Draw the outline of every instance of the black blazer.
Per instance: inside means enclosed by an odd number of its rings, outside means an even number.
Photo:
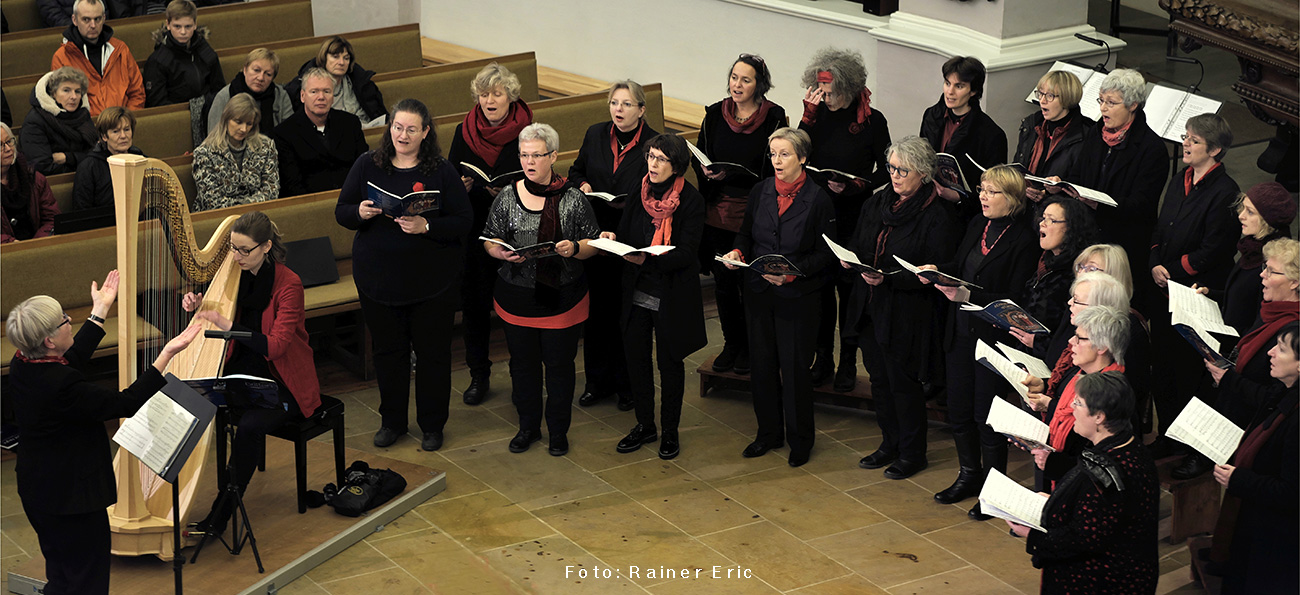
[[[55,362],[29,362],[15,356],[11,362],[8,397],[13,404],[17,422],[22,432],[16,469],[18,491],[25,509],[50,514],[79,514],[100,511],[117,501],[109,438],[102,422],[132,415],[166,383],[163,376],[151,366],[147,366],[136,381],[120,393],[88,381],[79,369],[88,361],[104,335],[103,329],[91,322],[85,322],[75,337],[73,346],[64,354],[68,365]]]
[[[300,109],[274,129],[273,134],[279,157],[280,197],[294,196],[341,188],[348,173],[358,157],[369,150],[359,119],[355,115],[332,108],[328,114],[324,134],[319,132],[304,111]]]
[[[968,278],[963,277],[963,262],[971,251],[980,249],[980,242],[988,219],[978,216],[970,221],[962,240],[954,254],[954,260],[937,265],[941,271],[979,285],[982,289],[971,288],[969,302],[982,306],[996,300],[1012,298],[1021,292],[1035,272],[1038,258],[1041,253],[1038,244],[1037,228],[1032,227],[1027,215],[1023,213],[1013,220],[976,268],[975,274]],[[957,302],[948,302],[948,322],[945,334],[945,348],[950,347],[958,324],[967,325],[965,331],[977,336],[995,338],[993,327],[978,318],[960,310]]]
[[[1224,166],[1220,165],[1209,172],[1186,194],[1184,182],[1185,168],[1170,181],[1151,242],[1151,252],[1147,264],[1149,269],[1161,264],[1167,269],[1172,280],[1189,286],[1194,282],[1204,286],[1217,287],[1224,283],[1231,268],[1241,228],[1232,208],[1239,192],[1238,184],[1229,176]],[[1150,275],[1146,275],[1142,282],[1154,284]]]
[[[977,187],[982,173],[980,169],[966,157],[967,153],[985,168],[1006,163],[1008,152],[1008,142],[1005,132],[977,105],[972,104],[971,109],[953,135],[946,149],[941,148],[946,116],[948,110],[942,95],[938,102],[930,107],[923,113],[920,136],[928,141],[936,152],[944,152],[954,156],[957,160],[963,176],[972,189]],[[972,196],[962,201],[958,210],[961,220],[966,221],[980,214],[977,193],[973,191]]]
[[[778,198],[775,187],[775,178],[769,178],[754,187],[748,198],[746,213],[732,249],[739,249],[747,262],[765,254],[778,253],[790,260],[805,275],[778,287],[767,282],[757,272],[749,271],[745,276],[748,289],[759,293],[771,290],[779,297],[791,298],[800,297],[820,290],[829,280],[836,262],[834,255],[821,236],[825,234],[832,239],[836,239],[834,206],[825,191],[810,179],[806,181],[785,213],[779,215]]]
[[[1038,170],[1029,172],[1039,177],[1066,176],[1077,159],[1081,148],[1085,130],[1090,128],[1096,123],[1082,114],[1078,106],[1070,110],[1073,121],[1051,155],[1039,166]],[[1037,127],[1045,120],[1040,109],[1024,117],[1020,125],[1017,147],[1012,161],[1028,168],[1033,154],[1034,146],[1038,139]]]
[[[687,182],[679,197],[680,203],[673,215],[671,243],[676,248],[660,256],[648,256],[641,266],[624,261],[622,276],[622,322],[625,329],[632,310],[632,295],[639,281],[647,277],[661,290],[659,314],[662,320],[656,334],[667,346],[673,357],[679,360],[704,347],[707,343],[703,311],[699,260],[697,255],[703,231],[705,213],[703,196]],[[653,220],[641,205],[639,197],[627,203],[617,234],[620,241],[638,247],[646,245],[654,233]]]
[[[591,203],[598,223],[602,230],[618,229],[624,207],[630,200],[639,200],[642,180],[648,172],[648,166],[641,148],[651,139],[660,134],[643,121],[643,127],[636,145],[624,157],[618,170],[614,171],[614,156],[610,148],[610,130],[614,126],[613,121],[591,125],[587,130],[577,157],[570,168],[568,177],[575,187],[585,182],[590,184],[594,191],[617,194],[628,194],[626,198],[610,203],[600,199],[592,199]]]

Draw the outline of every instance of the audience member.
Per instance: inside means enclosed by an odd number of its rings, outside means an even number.
[[[321,68],[311,68],[303,76],[299,91],[302,108],[274,129],[274,139],[277,147],[280,176],[280,197],[293,196],[341,188],[357,157],[369,150],[360,122],[355,115],[333,108],[333,78]]]
[[[0,202],[0,244],[50,235],[53,229],[53,220],[59,209],[45,177],[27,164],[25,158],[16,150],[14,137],[8,125],[0,123],[0,188],[2,195]]]
[[[84,73],[73,67],[62,67],[41,77],[33,88],[30,98],[31,108],[26,116],[19,140],[21,151],[38,171],[47,176],[75,172],[80,162],[93,147],[98,138],[88,104],[87,88],[88,80]]]
[[[359,118],[364,127],[383,126],[387,115],[382,94],[372,79],[375,75],[374,71],[366,70],[357,63],[352,45],[344,38],[336,35],[329,38],[321,46],[315,58],[309,60],[299,69],[298,75],[284,87],[296,109],[301,106],[300,93],[307,72],[314,68],[324,69],[331,77],[333,85],[333,108],[353,115]]]
[[[216,53],[207,40],[209,28],[197,26],[198,9],[191,0],[172,0],[167,6],[164,25],[152,34],[155,46],[144,67],[143,75],[147,106],[152,107],[187,102],[191,99],[208,95],[214,95],[226,85],[220,62]]]
[[[262,116],[258,129],[262,134],[270,136],[274,128],[293,114],[292,102],[284,88],[274,82],[280,64],[279,58],[274,51],[264,48],[256,48],[249,53],[242,69],[227,86],[218,91],[205,108],[208,135],[224,121],[222,116],[226,103],[240,93],[248,94],[257,105]]]
[[[66,66],[72,66],[82,71],[89,79],[88,90],[90,114],[95,116],[108,107],[117,106],[138,109],[145,107],[146,96],[141,72],[135,58],[125,42],[113,38],[113,29],[105,23],[105,6],[102,0],[76,0],[73,9],[73,23],[65,30],[63,44],[55,51],[51,63],[51,71]]]
[[[126,153],[143,155],[142,151],[133,144],[133,131],[136,121],[134,114],[129,110],[115,105],[107,109],[96,118],[96,128],[101,139],[79,164],[74,181],[72,200],[72,211],[96,207],[110,206],[114,204],[114,194],[110,170],[107,160],[109,156]]]
[[[240,93],[225,103],[219,120],[220,125],[210,131],[202,145],[195,149],[192,168],[197,194],[191,209],[195,212],[275,199],[279,193],[279,174],[276,149],[273,141],[259,131],[260,110],[254,99],[245,93]]]

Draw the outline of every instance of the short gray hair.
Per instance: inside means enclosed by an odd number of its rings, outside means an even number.
[[[806,88],[817,85],[819,71],[829,71],[832,76],[832,91],[843,98],[843,105],[849,105],[861,92],[865,86],[867,71],[861,53],[855,50],[840,49],[833,47],[825,47],[814,53],[802,76],[801,84]]]
[[[1130,298],[1128,292],[1121,282],[1106,272],[1096,271],[1079,275],[1072,283],[1070,290],[1072,296],[1079,286],[1088,284],[1088,300],[1089,306],[1105,306],[1117,309],[1122,312],[1127,312],[1130,308]]]
[[[107,5],[101,0],[75,0],[72,9],[72,16],[74,17],[77,15],[79,7],[84,3],[93,5],[96,4],[103,6],[105,11],[105,19],[106,21],[108,16],[107,9]]]
[[[792,145],[798,158],[806,159],[809,156],[811,147],[811,139],[809,134],[805,131],[800,129],[788,127],[783,127],[773,132],[768,139],[768,146],[773,140],[780,139],[785,140]]]
[[[83,97],[88,93],[89,81],[87,75],[81,70],[71,66],[65,66],[52,71],[46,81],[45,88],[46,93],[53,97],[59,86],[66,82],[72,82],[80,85]]]
[[[319,78],[329,81],[333,86],[334,80],[333,75],[323,68],[319,67],[312,67],[307,70],[300,78],[303,87],[308,79],[315,78]]]
[[[1146,82],[1144,78],[1136,69],[1116,69],[1108,74],[1103,80],[1099,89],[1099,94],[1114,91],[1119,92],[1125,105],[1130,106],[1144,103],[1147,97]]]
[[[937,159],[936,153],[928,141],[915,135],[910,135],[890,144],[886,149],[886,159],[896,155],[902,163],[903,167],[921,175],[923,183],[931,182]]]
[[[559,136],[557,131],[550,125],[543,123],[534,123],[525,127],[520,133],[518,137],[518,142],[521,146],[524,142],[533,141],[541,141],[545,143],[548,152],[559,151]]]
[[[502,88],[507,95],[510,102],[518,100],[521,93],[521,85],[517,76],[508,69],[496,62],[492,62],[479,71],[471,82],[471,90],[473,98],[477,101],[479,95],[498,87]]]
[[[1203,113],[1188,119],[1185,126],[1186,130],[1202,137],[1206,141],[1207,151],[1221,149],[1213,158],[1217,162],[1222,162],[1233,142],[1233,133],[1228,123],[1219,115],[1211,113]]]
[[[1124,365],[1124,356],[1129,341],[1130,333],[1128,313],[1108,306],[1094,305],[1086,308],[1075,317],[1075,327],[1089,331],[1089,340],[1095,349],[1104,350],[1109,354],[1114,362]]]
[[[64,311],[58,301],[47,295],[37,295],[21,302],[10,311],[6,324],[6,333],[11,342],[27,357],[36,358],[46,356],[44,340],[54,334],[63,322]]]

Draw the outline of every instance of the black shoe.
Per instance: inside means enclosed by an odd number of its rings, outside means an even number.
[[[437,451],[442,447],[444,440],[444,436],[442,431],[435,431],[431,432],[424,432],[421,445],[422,450],[429,451]]]
[[[633,396],[627,391],[620,391],[618,394],[617,408],[621,411],[632,411],[635,407],[635,401]]]
[[[1146,447],[1152,458],[1158,460],[1173,457],[1186,452],[1182,444],[1166,436],[1159,436],[1151,444]]]
[[[905,459],[899,459],[897,462],[886,469],[883,474],[885,478],[896,480],[905,479],[912,476],[928,467],[928,461],[924,459],[910,461]]]
[[[723,349],[714,360],[711,367],[714,373],[726,373],[733,369],[739,351],[729,345],[724,345]]]
[[[843,393],[850,392],[855,388],[857,375],[856,365],[850,361],[848,365],[844,365],[847,360],[842,354],[841,364],[835,375],[832,387],[834,391]]]
[[[562,456],[568,453],[569,445],[566,435],[552,435],[549,442],[548,453],[552,456]]]
[[[490,389],[490,377],[486,374],[480,375],[472,375],[470,384],[463,394],[463,402],[467,405],[479,405],[485,398]]]
[[[737,354],[734,366],[731,371],[738,375],[748,375],[751,369],[750,362],[749,353],[746,349]]]
[[[788,458],[788,463],[790,467],[799,467],[807,463],[810,458],[810,451],[796,451],[792,449]]]
[[[1170,471],[1170,476],[1175,479],[1184,480],[1195,478],[1213,469],[1214,463],[1203,455],[1195,452],[1187,455],[1179,465]]]
[[[663,460],[670,460],[678,456],[680,452],[680,448],[678,434],[677,430],[665,430],[662,434],[658,455]]]
[[[405,431],[400,432],[392,428],[385,427],[381,427],[374,436],[373,442],[376,447],[386,447],[390,446],[397,441],[399,437],[405,433]]]
[[[742,456],[746,458],[754,458],[766,454],[769,450],[782,447],[783,443],[779,442],[774,444],[769,444],[760,440],[756,440],[743,449]]]
[[[221,536],[225,531],[233,512],[232,500],[227,500],[226,506],[219,510],[217,508],[217,501],[214,501],[212,508],[206,517],[197,523],[194,524],[192,529],[187,532],[190,534]]]
[[[823,385],[833,377],[834,373],[834,363],[831,355],[829,351],[818,351],[815,357],[815,361],[810,369],[811,374],[812,386],[817,387]]]
[[[975,502],[977,503],[972,507],[968,513],[969,518],[976,521],[987,521],[995,517],[993,517],[982,513],[979,502]]]
[[[876,469],[888,465],[897,459],[897,454],[888,452],[879,449],[869,455],[862,458],[859,462],[859,467],[866,469]]]
[[[654,426],[647,426],[642,424],[638,424],[616,445],[616,451],[620,453],[630,453],[639,449],[642,445],[654,442],[659,439]]]
[[[953,504],[979,494],[983,481],[983,473],[980,469],[961,467],[957,478],[950,487],[935,494],[934,499],[942,504]]]
[[[605,393],[595,392],[591,390],[586,390],[578,399],[579,406],[588,407],[596,403],[605,398],[609,394]]]
[[[528,450],[531,444],[541,440],[540,432],[535,430],[520,430],[510,442],[508,447],[510,452],[515,453],[522,453]]]

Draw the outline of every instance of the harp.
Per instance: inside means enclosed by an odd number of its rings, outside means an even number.
[[[203,292],[204,298],[200,310],[214,309],[227,318],[233,318],[240,271],[230,254],[229,237],[236,215],[223,219],[203,249],[197,244],[185,194],[171,168],[159,160],[128,154],[109,157],[117,222],[117,266],[121,276],[118,294],[118,374],[120,386],[126,387],[137,377],[142,365],[150,365],[165,342],[188,324],[191,315],[180,308],[180,297],[185,291]],[[119,449],[114,462],[118,502],[109,508],[113,554],[129,556],[156,555],[167,561],[173,558],[171,486],[123,449]],[[187,524],[202,493],[215,495],[214,427],[209,427],[178,476],[181,526]],[[166,371],[182,379],[215,376],[219,371],[226,342],[199,338],[172,360]]]

